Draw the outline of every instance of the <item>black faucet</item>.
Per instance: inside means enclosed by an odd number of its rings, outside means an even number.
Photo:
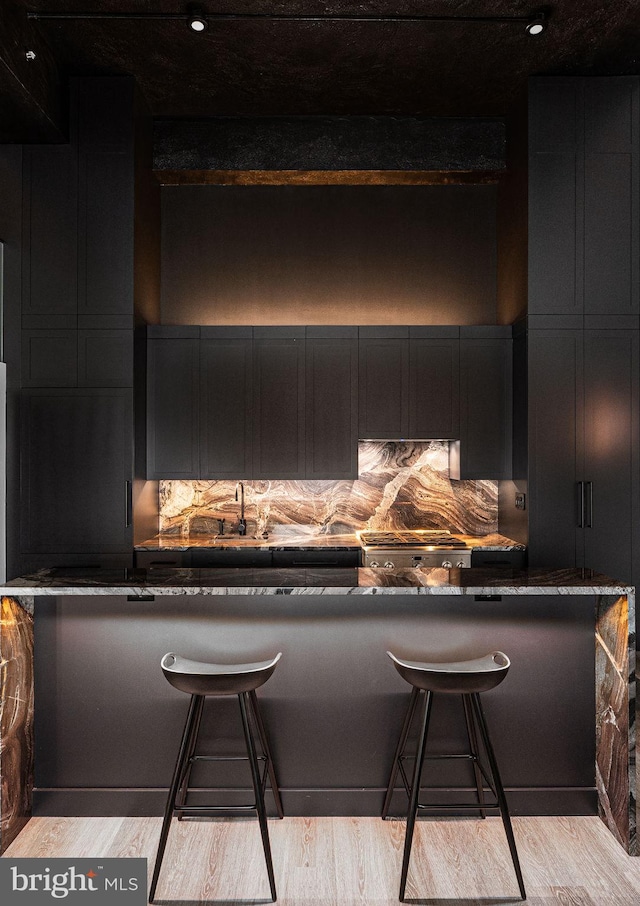
[[[224,534],[224,530],[225,520],[224,518],[216,520],[218,521],[219,530],[218,532],[219,536],[225,535]]]
[[[235,500],[238,501],[238,488],[240,488],[240,518],[238,524],[238,533],[241,537],[246,535],[246,525],[244,505],[244,485],[242,481],[239,481],[236,486],[235,493]]]

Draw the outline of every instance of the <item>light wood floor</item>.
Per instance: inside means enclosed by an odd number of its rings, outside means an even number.
[[[289,818],[268,821],[280,906],[389,906],[396,905],[405,823],[371,818]],[[514,826],[529,902],[535,906],[640,906],[640,858],[628,857],[596,817],[514,818]],[[414,903],[447,906],[497,906],[520,901],[500,818],[481,820],[423,820],[417,823],[407,893]],[[253,819],[223,819],[213,821],[189,820],[173,822],[157,894],[158,902],[168,906],[193,906],[206,903],[253,904],[270,901],[257,822]],[[33,818],[4,855],[16,857],[65,857],[114,856],[147,857],[151,872],[161,822],[159,818]]]

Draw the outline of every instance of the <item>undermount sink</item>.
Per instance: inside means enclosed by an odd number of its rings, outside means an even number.
[[[225,531],[224,535],[218,535],[214,536],[213,540],[215,543],[230,540],[248,540],[265,541],[269,539],[261,536],[245,534],[247,535],[241,535],[237,533],[226,533]]]

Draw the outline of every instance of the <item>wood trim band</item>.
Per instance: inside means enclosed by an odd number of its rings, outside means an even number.
[[[234,186],[253,185],[281,186],[286,185],[403,185],[407,186],[424,185],[488,185],[497,184],[507,171],[503,170],[432,171],[428,170],[272,170],[161,170],[157,169],[152,172],[160,185],[230,185]]]

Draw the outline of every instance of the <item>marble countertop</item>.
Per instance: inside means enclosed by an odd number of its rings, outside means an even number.
[[[291,548],[298,550],[339,550],[360,549],[361,545],[357,534],[324,534],[306,531],[302,528],[270,533],[268,539],[252,536],[241,536],[231,533],[222,535],[192,534],[187,536],[179,534],[159,534],[135,546],[137,551],[187,550],[192,548],[241,549],[261,549],[284,550]],[[452,533],[452,538],[463,541],[471,550],[524,550],[525,546],[497,533],[481,536]]]
[[[88,569],[44,570],[9,581],[0,588],[0,594],[19,598],[46,595],[237,595],[305,595],[392,594],[443,595],[575,595],[590,594],[622,595],[633,593],[632,587],[587,569],[544,569],[514,570],[507,568],[485,567],[466,569],[307,568],[303,569],[192,569],[164,568],[148,570],[94,570]]]

